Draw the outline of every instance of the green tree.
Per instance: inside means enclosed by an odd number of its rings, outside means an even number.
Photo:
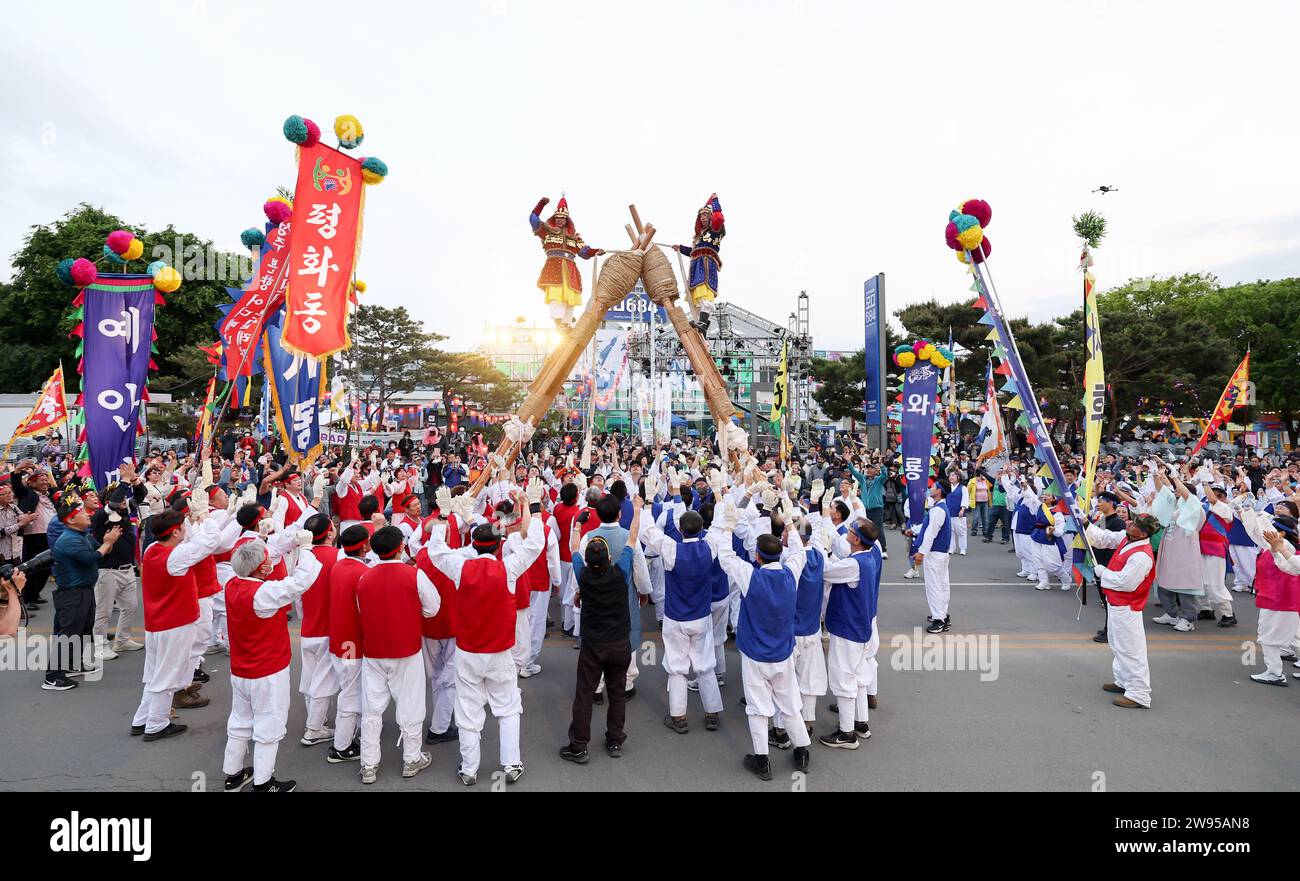
[[[433,344],[444,338],[424,330],[423,324],[409,315],[405,307],[392,308],[367,304],[357,307],[350,320],[351,347],[340,354],[341,366],[339,374],[361,401],[365,413],[377,412],[381,422],[388,403],[398,396],[412,392],[423,380],[424,368],[434,352]]]
[[[813,392],[814,399],[825,414],[830,418],[837,421],[846,418],[860,420],[864,417],[865,401],[865,349],[860,349],[849,357],[840,361],[815,357],[811,360],[810,373],[816,385]]]

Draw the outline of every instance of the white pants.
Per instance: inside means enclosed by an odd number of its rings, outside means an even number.
[[[1260,609],[1258,609],[1258,639],[1262,652],[1267,672],[1276,676],[1284,676],[1281,654],[1293,651],[1297,641],[1297,629],[1300,625],[1300,613]]]
[[[1229,551],[1233,567],[1234,586],[1243,589],[1253,587],[1256,573],[1256,567],[1259,550],[1254,546],[1246,546],[1230,544]]]
[[[231,674],[232,703],[227,725],[227,741],[223,763],[223,772],[228,775],[236,774],[242,769],[250,738],[254,743],[253,757],[254,785],[265,784],[273,775],[279,743],[285,735],[290,699],[290,669],[287,665],[282,670],[265,677],[250,680]]]
[[[923,556],[922,567],[926,597],[930,610],[931,617],[936,620],[941,620],[948,616],[950,593],[949,562],[949,553],[931,551]]]
[[[191,671],[197,671],[207,648],[211,643],[213,615],[213,602],[211,596],[198,599],[199,612],[191,650]]]
[[[755,755],[766,755],[768,751],[768,719],[797,719],[801,713],[801,700],[797,684],[794,655],[778,662],[761,662],[753,660],[741,653],[742,682],[746,701],[746,709]],[[807,747],[811,742],[805,725],[795,724],[788,727],[788,733],[795,747]]]
[[[737,629],[741,596],[738,586],[734,584],[730,584],[730,591],[728,597],[728,624],[733,632]]]
[[[528,608],[516,610],[515,642],[510,652],[515,663],[517,672],[523,670],[527,665],[531,647],[529,629]]]
[[[729,605],[729,599],[711,603],[711,614],[713,645],[715,660],[714,672],[719,676],[724,676],[726,672],[726,662],[725,647]]]
[[[489,654],[470,653],[460,650],[456,656],[455,670],[456,676],[455,714],[461,754],[461,772],[475,775],[479,769],[481,733],[486,720],[485,705],[489,706],[499,723],[500,760],[503,767],[521,764],[519,740],[522,705],[515,662],[510,650]]]
[[[307,730],[318,730],[324,727],[328,714],[330,699],[339,692],[339,686],[329,650],[329,637],[302,637],[300,641],[301,665],[299,692],[305,697]]]
[[[571,563],[561,562],[561,584],[560,588],[562,619],[562,629],[568,631],[575,629],[576,614],[573,604],[577,586]]]
[[[530,602],[527,612],[528,628],[528,643],[529,649],[526,659],[526,665],[533,665],[537,664],[544,642],[546,631],[546,622],[549,609],[550,590],[542,591],[531,591]]]
[[[115,602],[120,610],[116,631],[115,640],[125,640],[131,637],[138,605],[138,580],[132,568],[122,569],[100,569],[95,587],[95,619],[92,632],[97,642],[107,642],[108,626]]]
[[[963,515],[957,515],[952,517],[952,535],[956,548],[959,553],[966,553],[968,549],[969,525],[967,516]]]
[[[453,718],[456,693],[455,673],[456,654],[456,642],[454,638],[437,640],[425,637],[423,641],[424,645],[423,652],[426,675],[429,681],[432,710],[432,719],[429,730],[436,734],[443,734],[449,729]]]
[[[404,762],[413,762],[419,758],[421,750],[421,727],[425,718],[424,696],[425,690],[423,661],[420,652],[400,659],[388,659],[363,657],[362,664],[363,709],[361,727],[361,762],[363,766],[378,766],[380,759],[380,740],[382,729],[382,718],[391,698],[396,701],[395,720],[400,730]]]
[[[1225,583],[1226,571],[1226,560],[1221,557],[1201,554],[1202,581],[1205,595],[1197,601],[1201,610],[1209,609],[1217,613],[1219,618],[1233,615],[1231,597]]]
[[[211,645],[217,645],[228,648],[229,643],[225,596],[224,597],[224,588],[212,597],[213,605],[211,639]]]
[[[795,636],[794,659],[797,685],[801,698],[801,715],[804,722],[815,722],[816,703],[817,697],[826,694],[828,689],[827,669],[825,653],[819,631],[808,636]],[[794,720],[782,719],[776,723],[787,728],[791,727]]]
[[[662,635],[664,646],[663,666],[668,676],[667,682],[669,714],[674,717],[685,717],[687,710],[687,675],[693,666],[695,671],[700,694],[706,713],[718,713],[724,708],[715,674],[714,621],[711,617],[687,622],[679,622],[668,618],[664,618]]]
[[[363,707],[363,695],[361,683],[362,660],[354,658],[342,658],[331,653],[330,659],[338,687],[335,721],[334,748],[341,752],[348,748],[356,736]]]
[[[192,685],[194,669],[191,663],[191,651],[193,644],[196,621],[169,630],[145,633],[145,654],[142,679],[144,684],[142,700],[133,718],[132,726],[145,725],[145,733],[155,733],[164,729],[169,723],[172,697],[175,691]]]
[[[868,696],[874,678],[868,656],[869,642],[856,642],[831,633],[828,645],[827,668],[829,690],[836,696],[839,709],[839,727],[842,732],[853,731],[855,722],[865,722],[869,720]],[[875,634],[873,621],[873,640]]]
[[[1037,580],[1040,586],[1050,586],[1051,577],[1055,576],[1063,587],[1071,585],[1072,581],[1072,554],[1069,563],[1054,543],[1048,544],[1032,543],[1038,558]]]
[[[646,558],[651,585],[650,601],[654,604],[656,618],[661,624],[664,619],[664,604],[666,588],[664,569],[661,559],[657,556]]]
[[[1107,626],[1108,641],[1114,655],[1112,668],[1115,684],[1124,689],[1124,696],[1147,708],[1151,703],[1151,689],[1146,640],[1141,613],[1126,607],[1107,604],[1108,613]]]
[[[1013,533],[1012,538],[1013,549],[1020,564],[1020,569],[1017,574],[1024,577],[1033,576],[1037,573],[1039,566],[1037,553],[1035,549],[1036,545],[1029,536],[1018,533]]]

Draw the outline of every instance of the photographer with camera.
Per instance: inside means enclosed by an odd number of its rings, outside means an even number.
[[[50,474],[31,460],[25,460],[17,465],[11,475],[11,486],[19,511],[24,515],[21,527],[23,561],[29,561],[49,548],[47,533],[48,525],[54,516],[54,505],[52,495],[53,482]],[[48,579],[49,569],[32,570],[23,594],[23,602],[29,610],[46,602],[39,596]]]
[[[65,528],[56,542],[53,553],[56,588],[54,594],[55,616],[53,630],[55,649],[51,653],[50,666],[42,686],[44,690],[65,691],[78,686],[70,677],[84,674],[91,663],[85,656],[85,638],[92,635],[95,607],[95,586],[98,579],[100,562],[111,550],[122,534],[121,526],[110,527],[98,547],[90,534],[91,516],[80,498],[69,492],[61,500],[58,515]],[[83,655],[74,669],[70,641],[79,638],[83,641]]]
[[[16,568],[11,564],[7,563],[0,567],[0,637],[12,636],[16,634],[21,622],[23,611],[21,592],[26,583],[26,574],[21,568]]]

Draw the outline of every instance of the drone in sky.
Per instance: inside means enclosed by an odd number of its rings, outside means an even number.
[[[1104,195],[1108,193],[1117,192],[1118,188],[1104,185],[1091,191],[1093,194],[1099,193]]]

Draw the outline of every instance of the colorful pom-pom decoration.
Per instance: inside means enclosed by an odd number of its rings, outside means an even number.
[[[895,347],[894,353],[897,355],[907,351],[912,351],[911,346],[907,344],[902,344]]]
[[[977,219],[981,227],[987,227],[991,221],[991,208],[986,201],[979,199],[967,199],[960,207],[961,213],[973,216]]]
[[[163,293],[171,293],[180,287],[182,280],[180,273],[173,267],[164,265],[160,270],[153,274],[153,282],[155,289]]]
[[[929,345],[929,341],[921,339],[923,340],[918,340],[910,347],[913,353],[919,356],[925,346]]]
[[[927,343],[917,355],[921,360],[931,360],[936,353],[936,349],[932,343]]]
[[[265,236],[263,232],[256,228],[249,228],[240,233],[240,238],[242,243],[246,248],[251,250],[262,246],[265,240]]]
[[[150,263],[145,272],[152,277],[168,265],[162,260],[157,260]]]
[[[972,251],[979,246],[983,239],[983,229],[977,223],[965,230],[958,233],[958,241],[962,246],[963,250]]]
[[[955,226],[959,234],[975,226],[979,225],[978,221],[974,216],[966,214],[957,214],[951,221]]]
[[[296,144],[303,145],[307,139],[308,133],[307,121],[303,117],[296,115],[291,115],[285,121],[283,125],[283,133],[286,139]]]
[[[301,142],[301,146],[310,147],[319,143],[321,134],[319,126],[313,121],[309,119],[303,119],[307,133],[305,139]]]
[[[74,284],[71,271],[74,261],[72,258],[65,258],[56,265],[55,271],[58,278],[63,284],[70,286]]]
[[[971,251],[972,256],[975,264],[982,264],[987,256],[991,255],[991,242],[988,236],[985,234],[979,247]],[[967,263],[966,255],[963,251],[958,251],[957,256],[960,262]]]
[[[135,236],[131,232],[124,230],[117,230],[110,233],[106,238],[106,247],[110,249],[114,254],[120,255],[124,255]]]
[[[355,282],[355,290],[359,293],[363,293],[367,290],[367,286],[365,280],[359,280]]]
[[[910,352],[905,352],[897,356],[899,366],[905,369],[912,367],[916,363],[917,357],[915,354],[909,351]]]
[[[122,257],[128,261],[139,259],[142,256],[144,248],[143,242],[137,238],[132,239],[125,252],[122,253]]]
[[[94,263],[85,258],[77,258],[68,269],[74,286],[79,287],[84,287],[94,283],[98,276],[97,268]]]
[[[940,355],[946,360],[950,362],[954,359],[953,353],[947,346],[939,346],[937,348]]]
[[[334,131],[339,142],[339,146],[344,149],[352,149],[360,145],[364,139],[364,132],[360,121],[354,115],[344,114],[336,118],[334,122]]]
[[[288,221],[292,215],[292,205],[285,197],[275,196],[264,203],[264,213],[271,223],[278,225]]]
[[[104,257],[114,264],[121,265],[125,264],[126,260],[124,259],[115,252],[110,245],[106,243],[102,248]]]
[[[943,357],[941,353],[937,352],[931,357],[930,361],[933,366],[939,369],[946,369],[951,364],[950,360]]]
[[[954,250],[961,250],[961,245],[957,238],[958,232],[956,225],[950,221],[947,225],[945,231],[945,239],[947,246]]]
[[[388,166],[381,160],[376,157],[366,157],[362,163],[362,176],[364,183],[373,185],[381,183],[388,174]]]

